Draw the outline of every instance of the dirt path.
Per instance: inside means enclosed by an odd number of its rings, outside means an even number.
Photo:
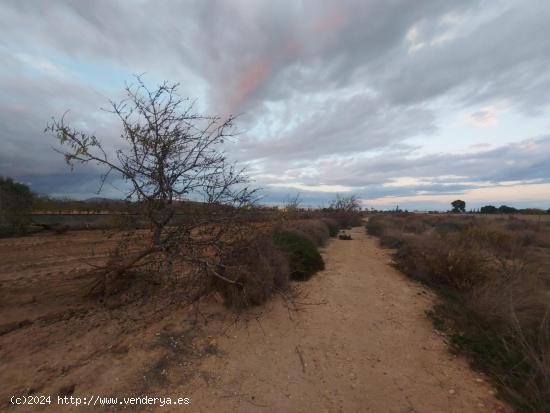
[[[264,313],[256,319],[249,313],[247,326],[236,325],[214,343],[222,352],[205,359],[198,377],[173,392],[191,395],[193,411],[210,412],[397,412],[475,412],[508,411],[494,397],[491,388],[480,376],[469,369],[465,361],[450,354],[442,337],[435,332],[425,313],[433,299],[424,289],[408,280],[389,265],[389,254],[378,247],[375,240],[365,235],[363,227],[351,230],[353,241],[332,240],[323,253],[328,268],[298,288],[309,296],[297,300],[306,303],[298,313],[289,313],[284,300],[275,300]]]

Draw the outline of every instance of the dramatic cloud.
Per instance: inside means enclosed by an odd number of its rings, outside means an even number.
[[[94,194],[97,172],[91,167],[69,175],[60,157],[50,149],[54,139],[41,133],[51,116],[60,116],[69,108],[68,118],[78,126],[103,137],[112,148],[118,136],[117,124],[98,107],[108,105],[107,98],[117,98],[124,83],[135,73],[143,73],[150,84],[166,79],[181,83],[181,93],[198,99],[199,110],[219,114],[241,113],[238,127],[243,131],[238,142],[227,147],[231,157],[247,164],[250,172],[264,190],[266,202],[278,203],[299,190],[310,205],[320,205],[337,192],[355,192],[365,199],[365,204],[388,205],[400,198],[411,205],[438,206],[444,196],[469,196],[475,199],[509,193],[508,203],[537,202],[542,206],[550,206],[546,183],[550,180],[549,108],[550,100],[550,3],[533,1],[469,0],[451,3],[437,0],[399,1],[298,1],[195,0],[167,2],[145,1],[5,1],[0,5],[0,22],[4,33],[0,45],[0,175],[9,175],[30,183],[36,191],[84,197]],[[507,182],[530,188],[528,192],[513,189]]]

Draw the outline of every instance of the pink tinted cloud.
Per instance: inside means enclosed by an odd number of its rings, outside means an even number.
[[[245,100],[258,88],[264,83],[273,69],[274,63],[274,57],[279,57],[292,58],[298,55],[301,49],[301,44],[291,37],[282,48],[275,50],[272,56],[260,58],[240,74],[236,89],[233,95],[229,100],[229,112],[234,113]]]
[[[345,15],[342,10],[332,10],[315,21],[310,29],[315,33],[331,31],[339,27],[343,24],[345,19]]]
[[[261,57],[249,67],[240,74],[236,89],[233,95],[229,100],[229,112],[234,113],[238,110],[239,106],[257,89],[265,82],[269,75],[273,70],[274,63],[274,58],[281,57],[288,59],[294,58],[299,55],[302,48],[302,44],[290,36],[281,48],[273,50],[272,56],[267,56]],[[328,32],[336,29],[344,23],[345,19],[345,15],[342,10],[333,10],[314,21],[310,28],[310,36],[314,35],[321,32]]]
[[[229,106],[230,112],[234,112],[246,99],[246,98],[266,80],[271,70],[272,64],[272,60],[267,58],[262,58],[242,72],[237,83],[236,91],[230,101]]]

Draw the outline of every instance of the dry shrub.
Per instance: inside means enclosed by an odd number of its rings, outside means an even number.
[[[399,249],[395,256],[398,268],[407,274],[430,285],[451,288],[461,291],[467,291],[475,285],[483,281],[485,277],[488,264],[487,257],[478,249],[473,246],[460,242],[460,238],[452,235],[442,236],[435,232],[423,238],[399,238]]]
[[[383,234],[379,236],[380,240],[380,244],[385,248],[398,249],[402,247],[412,239],[415,237],[407,233],[399,232],[401,231],[394,228],[388,228],[383,231]]]
[[[237,231],[224,243],[217,256],[209,245],[198,246],[193,250],[188,250],[191,257],[202,257],[190,260],[180,254],[178,249],[157,252],[147,255],[147,259],[129,267],[125,264],[134,261],[139,254],[147,245],[147,233],[131,231],[121,236],[121,240],[111,253],[106,267],[109,271],[99,268],[89,294],[101,296],[105,302],[123,304],[140,296],[147,296],[152,294],[171,295],[183,305],[192,303],[209,293],[215,291],[220,293],[228,307],[242,308],[263,303],[271,296],[276,289],[285,290],[288,286],[290,275],[289,262],[285,254],[275,247],[270,233],[261,232],[250,229]]]
[[[390,234],[385,234],[380,237],[380,243],[383,247],[393,249],[397,249],[401,247],[404,243],[404,241],[402,237],[397,236]]]
[[[511,272],[505,270],[493,272],[486,282],[477,286],[465,297],[464,306],[472,321],[466,324],[464,320],[459,321],[461,333],[453,335],[453,342],[471,354],[475,366],[489,372],[493,377],[502,395],[520,411],[531,412],[548,411],[550,407],[550,298],[547,285],[548,279],[539,274],[536,267],[516,265]],[[463,317],[459,315],[455,319]]]
[[[535,236],[535,239],[533,243],[533,246],[540,248],[550,248],[550,228],[547,229],[538,231]]]
[[[213,288],[223,295],[226,305],[235,308],[242,308],[263,303],[271,296],[276,289],[287,289],[290,275],[289,265],[287,259],[275,246],[270,236],[265,234],[259,234],[249,239],[241,240],[234,243],[224,251],[223,266],[220,272],[223,276],[232,281],[232,283],[218,278],[213,278]]]
[[[383,217],[379,216],[375,216],[368,219],[366,226],[367,233],[370,235],[379,237],[383,235],[386,228],[389,226],[387,222],[384,222]]]
[[[403,232],[407,233],[416,234],[421,234],[431,227],[430,226],[423,217],[419,216],[414,216],[414,215],[409,218],[405,220],[403,227]]]
[[[290,278],[297,280],[306,280],[316,272],[324,268],[324,263],[316,247],[323,245],[329,237],[329,226],[321,220],[308,220],[293,223],[293,229],[285,230],[278,228],[273,234],[267,233],[258,233],[250,238],[235,240],[225,250],[221,268],[219,272],[226,280],[214,277],[212,280],[214,289],[222,294],[227,305],[234,308],[242,308],[263,303],[277,290],[287,289]]]
[[[330,231],[328,225],[324,222],[320,220],[309,220],[305,221],[302,221],[297,224],[293,226],[292,231],[298,231],[309,239],[318,247],[323,246],[330,237]]]
[[[483,315],[488,320],[504,329],[509,328],[515,329],[518,327],[527,334],[536,332],[550,308],[549,296],[544,278],[533,268],[524,267],[518,267],[513,272],[506,274],[502,272],[493,272],[487,281],[473,288],[466,302],[471,310]]]
[[[326,225],[329,231],[329,236],[331,237],[335,237],[337,236],[340,229],[338,222],[334,219],[328,218],[323,218],[321,221]]]
[[[508,255],[516,251],[521,244],[518,240],[520,234],[515,234],[503,228],[498,227],[493,224],[487,225],[480,225],[467,227],[459,231],[457,235],[460,237],[463,243],[468,243],[475,244],[481,248],[488,250],[496,256],[503,256]]]
[[[412,214],[392,214],[390,215],[370,217],[366,225],[367,233],[371,235],[380,237],[391,230],[393,233],[402,235],[403,233],[412,234],[421,234],[429,229],[433,227],[425,216]]]
[[[521,246],[526,246],[526,247],[534,245],[539,245],[538,242],[537,235],[538,235],[535,231],[528,229],[527,229],[518,234],[518,240]]]
[[[473,223],[466,221],[458,219],[458,217],[450,217],[446,219],[439,217],[435,222],[434,229],[439,233],[443,235],[451,233],[456,233],[468,229]]]
[[[363,225],[363,222],[360,213],[356,211],[346,211],[334,210],[325,214],[325,215],[331,219],[335,220],[340,228],[348,229],[354,227]]]

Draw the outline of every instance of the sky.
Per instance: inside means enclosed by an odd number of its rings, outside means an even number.
[[[281,204],[298,193],[304,206],[326,206],[335,195],[357,194],[365,208],[449,209],[451,201],[462,198],[470,209],[489,204],[550,208],[550,2],[541,0],[463,0],[459,2],[435,0],[294,0],[84,1],[2,0],[0,10],[0,174],[27,183],[35,192],[82,199],[97,196],[100,171],[91,166],[70,171],[56,151],[54,137],[43,132],[48,121],[70,109],[66,119],[73,125],[97,136],[113,149],[117,147],[121,126],[100,108],[108,106],[109,99],[119,99],[125,83],[140,73],[152,88],[163,80],[180,83],[180,94],[197,100],[198,110],[223,117],[238,113],[239,138],[227,146],[228,156],[243,165],[262,192],[262,203]],[[123,188],[115,184],[106,186],[101,196],[124,197]]]

